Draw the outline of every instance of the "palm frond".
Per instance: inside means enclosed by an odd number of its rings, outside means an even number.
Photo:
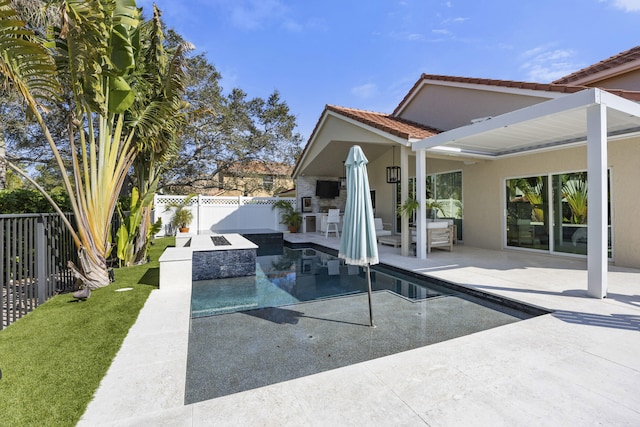
[[[562,195],[566,200],[572,212],[572,222],[578,224],[583,224],[587,222],[588,204],[588,184],[586,180],[574,179],[575,180],[570,180],[565,183],[562,189]]]
[[[46,110],[43,101],[57,98],[61,92],[60,84],[57,79],[55,64],[51,55],[41,43],[33,31],[27,28],[25,23],[21,20],[9,0],[0,0],[0,74],[4,79],[4,86],[10,85],[22,95],[31,111],[37,108]]]
[[[146,49],[144,65],[140,73],[141,79],[136,85],[147,89],[140,92],[146,95],[137,100],[131,110],[128,125],[136,130],[137,145],[139,152],[149,151],[161,155],[166,151],[172,153],[177,151],[175,135],[184,123],[185,119],[184,115],[188,105],[181,99],[185,89],[186,73],[186,54],[191,47],[187,42],[178,46],[168,62],[166,58],[166,54],[162,46],[163,40],[159,18],[160,14],[159,10],[155,7],[153,20],[150,30],[150,41]],[[163,60],[158,60],[157,56],[162,56]]]

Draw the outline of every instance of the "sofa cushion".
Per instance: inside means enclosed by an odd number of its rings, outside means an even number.
[[[434,222],[429,222],[426,224],[426,228],[429,229],[445,228],[449,227],[449,223],[446,221],[432,221]]]

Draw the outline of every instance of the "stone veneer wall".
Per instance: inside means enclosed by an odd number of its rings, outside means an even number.
[[[297,178],[297,185],[296,189],[298,198],[297,203],[300,204],[302,197],[311,197],[312,201],[312,212],[325,212],[330,208],[338,208],[344,211],[346,200],[346,190],[340,190],[340,195],[333,199],[321,199],[315,196],[316,182],[320,180],[338,181],[335,177],[305,176],[301,176]]]
[[[256,249],[233,249],[229,250],[205,251],[194,251],[192,258],[192,280],[197,281],[224,278],[251,276],[256,275]]]

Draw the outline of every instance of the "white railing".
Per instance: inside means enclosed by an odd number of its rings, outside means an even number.
[[[280,223],[280,213],[278,209],[272,209],[272,205],[279,200],[288,200],[296,208],[296,198],[264,197],[242,197],[204,196],[200,195],[189,200],[189,208],[195,216],[190,226],[191,232],[195,233],[199,231],[218,231],[256,229],[267,228],[286,232],[287,227]],[[161,231],[156,236],[172,235],[174,231],[170,225],[174,209],[165,207],[173,203],[179,203],[185,200],[187,196],[169,195],[162,195],[156,194],[154,198],[154,206],[155,212],[154,221],[161,217],[163,226]]]

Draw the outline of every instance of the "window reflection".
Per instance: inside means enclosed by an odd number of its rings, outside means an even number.
[[[462,198],[462,172],[459,171],[428,175],[426,179],[427,219],[451,219],[457,227],[457,240],[462,240],[462,217],[463,213]],[[416,198],[416,178],[412,176],[409,180],[408,194],[410,198]],[[400,206],[405,202],[401,200],[401,184],[396,185],[397,191],[396,196],[397,206]],[[410,225],[414,227],[416,215],[415,211],[410,220]],[[398,215],[397,222],[397,229],[400,230],[401,226],[401,219]]]
[[[549,249],[548,205],[547,194],[548,179],[544,176],[535,176],[512,179],[506,181],[507,193],[507,245],[511,246],[545,250]]]
[[[533,176],[510,179],[506,180],[506,204],[507,210],[506,226],[507,246],[583,255],[587,254],[588,183],[586,170],[547,176]],[[611,213],[609,200],[608,219],[609,229],[608,248],[611,257]],[[548,200],[548,186],[551,182],[552,204]],[[553,239],[553,248],[550,247],[549,232],[551,228]]]
[[[552,175],[555,219],[554,224],[554,250],[558,252],[587,255],[587,238],[588,190],[587,171]],[[611,255],[611,230],[610,199],[608,219],[609,231],[608,242],[609,258]]]

